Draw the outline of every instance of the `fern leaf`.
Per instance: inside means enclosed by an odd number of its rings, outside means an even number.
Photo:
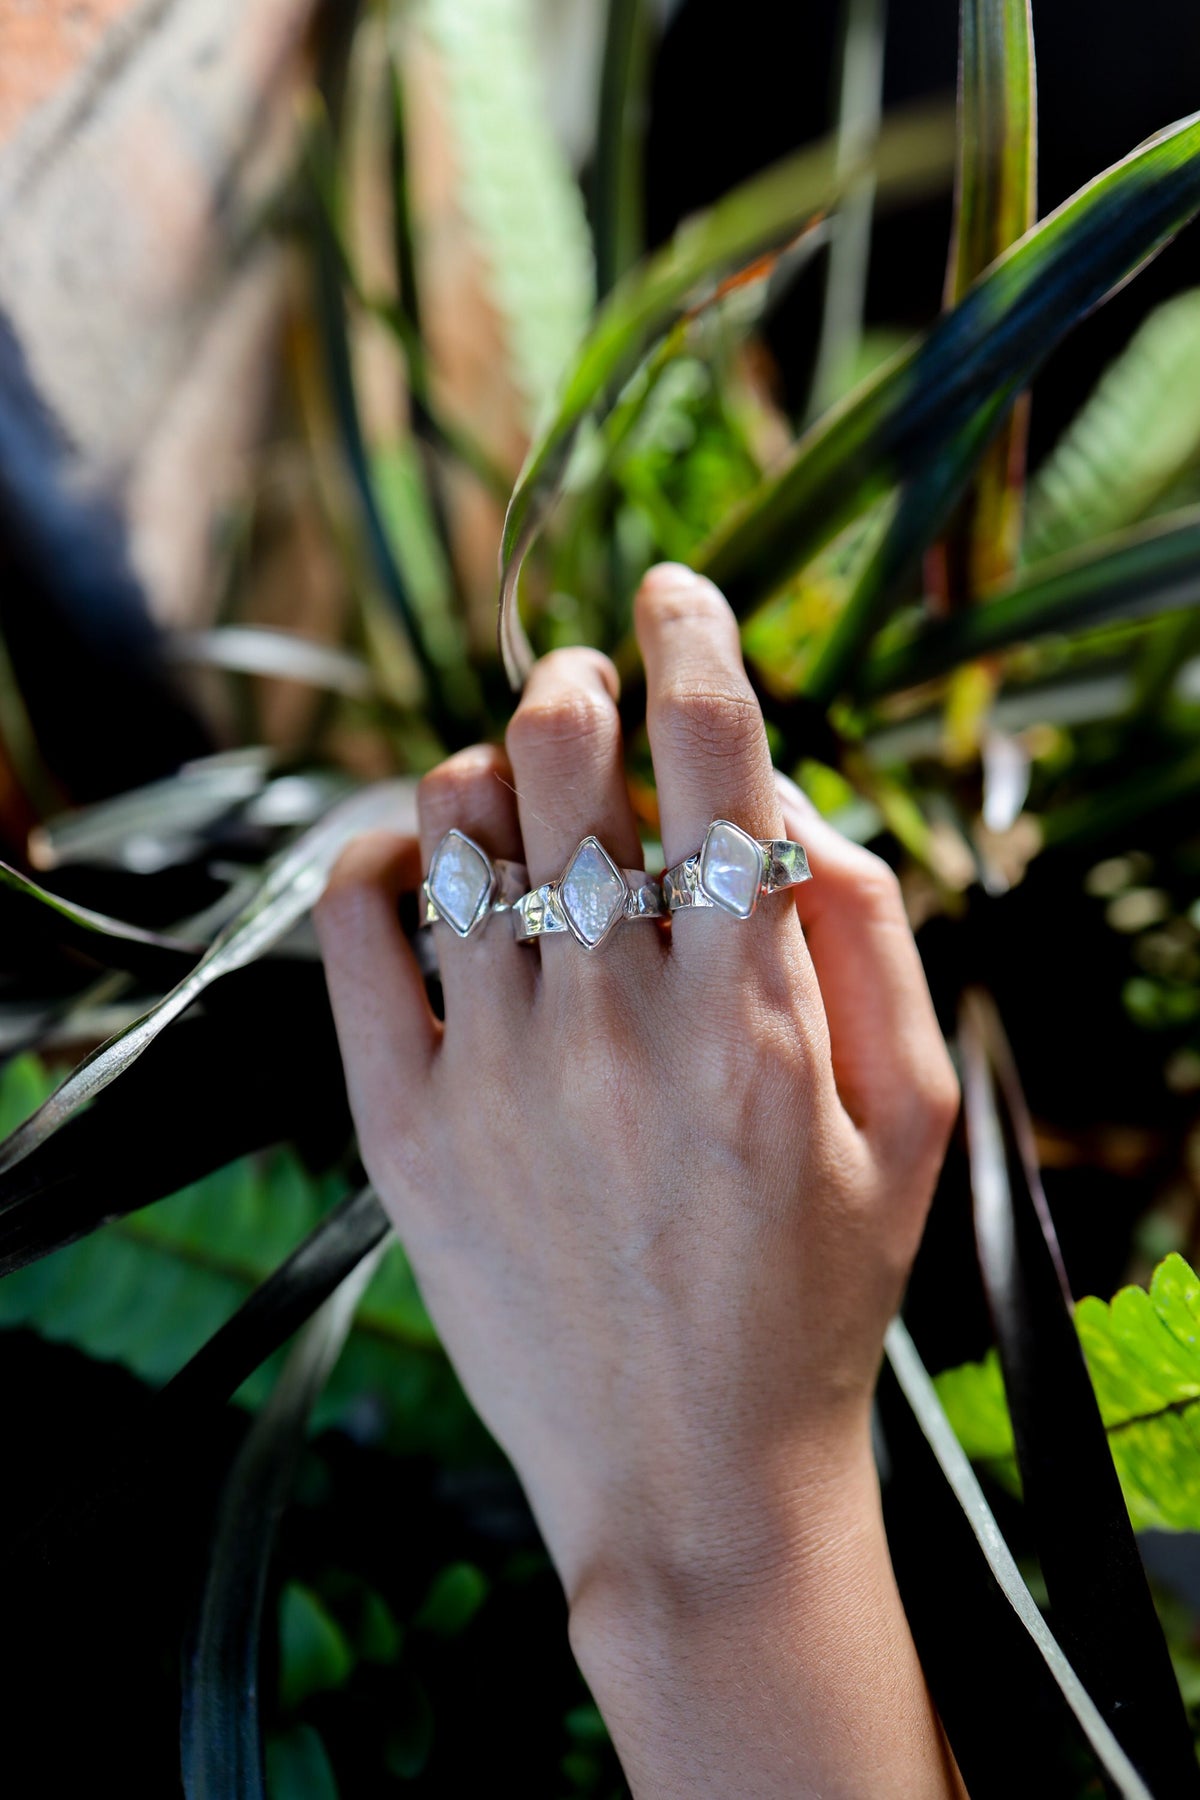
[[[1025,546],[1026,561],[1053,555],[1146,518],[1169,503],[1180,481],[1200,463],[1200,411],[1194,401],[1200,389],[1200,289],[1192,289],[1159,307],[1147,318],[1122,355],[1109,366],[1094,391],[1038,473],[1031,491]]]

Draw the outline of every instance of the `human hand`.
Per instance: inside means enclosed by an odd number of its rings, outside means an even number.
[[[420,784],[421,845],[383,835],[360,839],[344,853],[317,916],[364,1162],[404,1241],[433,1320],[475,1406],[518,1470],[567,1593],[577,1654],[603,1689],[609,1647],[648,1631],[655,1607],[679,1619],[734,1615],[753,1598],[764,1618],[785,1571],[803,1588],[815,1547],[848,1573],[879,1556],[868,1415],[885,1326],[899,1303],[957,1105],[957,1090],[893,875],[876,857],[842,839],[771,766],[761,714],[742,666],[736,620],[711,584],[672,564],[648,575],[636,600],[665,858],[670,864],[697,850],[713,817],[729,817],[757,838],[798,837],[808,848],[814,881],[765,900],[745,923],[711,910],[677,915],[672,926],[622,924],[594,956],[565,937],[519,947],[502,916],[465,942],[438,926],[446,1024],[436,1021],[395,907],[447,828],[457,825],[495,857],[526,861],[532,885],[558,875],[581,836],[594,832],[623,868],[643,862],[624,778],[614,670],[591,650],[558,651],[537,663],[507,733],[507,753],[480,747],[451,758]]]

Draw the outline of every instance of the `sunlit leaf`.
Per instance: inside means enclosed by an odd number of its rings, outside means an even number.
[[[707,548],[703,567],[743,612],[832,539],[851,517],[899,481],[925,488],[921,508],[914,508],[864,601],[839,618],[817,658],[805,689],[816,700],[827,700],[844,686],[867,641],[894,605],[903,575],[949,515],[1010,404],[1068,329],[1160,250],[1200,206],[1200,115],[1169,127],[1083,188],[1009,250],[936,325],[810,432],[781,469],[730,520]]]
[[[376,691],[372,670],[359,658],[347,652],[288,631],[251,626],[224,626],[207,631],[176,634],[166,642],[168,660],[189,666],[217,668],[237,673],[268,676],[322,688],[353,698],[364,699]]]
[[[905,641],[879,647],[865,662],[853,685],[860,695],[870,698],[924,682],[978,656],[998,653],[1052,634],[1075,633],[1118,621],[1139,620],[1200,603],[1200,513],[1192,512],[1137,528],[1035,566],[973,609],[910,633]]]
[[[874,200],[874,183],[869,175],[863,177],[832,219],[823,305],[808,412],[810,417],[823,413],[854,385],[853,375],[860,358]],[[850,164],[870,154],[881,125],[887,0],[844,0],[841,10],[841,62],[837,133],[841,157]]]
[[[839,166],[836,141],[825,141],[784,160],[730,193],[706,212],[683,223],[669,244],[625,276],[600,308],[568,374],[549,424],[536,436],[509,504],[504,527],[500,614],[500,644],[510,682],[519,687],[532,657],[517,614],[516,593],[521,564],[557,492],[581,422],[615,396],[650,346],[694,303],[713,298],[723,276],[794,240],[833,207],[870,166],[876,170],[878,199],[914,197],[943,183],[954,153],[945,115],[941,111],[894,118],[881,132],[874,162]],[[767,274],[768,259],[748,272]]]
[[[1032,484],[1025,547],[1026,560],[1055,555],[1132,524],[1158,510],[1185,474],[1200,465],[1200,417],[1193,398],[1200,389],[1200,289],[1190,289],[1157,308],[1141,325],[1125,351],[1106,368],[1095,389],[1038,472]]]
[[[58,815],[37,828],[30,836],[29,854],[32,865],[42,871],[73,863],[111,864],[141,872],[167,866],[176,859],[179,844],[188,843],[261,792],[267,780],[274,753],[264,747],[254,746],[190,762],[165,779],[74,812]]]
[[[1075,1304],[1075,1322],[1132,1523],[1139,1529],[1200,1530],[1200,1279],[1181,1256],[1172,1253],[1155,1268],[1149,1288],[1123,1287],[1109,1303],[1096,1296],[1084,1296]],[[1012,1431],[997,1354],[990,1351],[983,1361],[946,1370],[936,1378],[937,1389],[963,1448],[974,1461],[1002,1464],[1014,1457]]]

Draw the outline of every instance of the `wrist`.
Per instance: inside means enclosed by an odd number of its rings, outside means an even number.
[[[607,1645],[665,1635],[673,1639],[719,1633],[746,1611],[760,1616],[810,1589],[814,1576],[827,1581],[832,1567],[858,1563],[868,1542],[885,1546],[867,1415],[834,1434],[758,1460],[738,1460],[724,1476],[714,1468],[689,1493],[647,1497],[640,1506],[624,1508],[616,1529],[580,1555],[566,1584],[572,1647],[582,1666]]]

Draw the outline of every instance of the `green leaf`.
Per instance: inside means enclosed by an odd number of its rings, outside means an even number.
[[[1032,21],[1029,0],[962,0],[959,85],[959,156],[955,217],[946,287],[947,305],[959,303],[974,281],[1035,224],[1036,215],[1036,84]],[[1017,403],[984,456],[941,565],[952,606],[1009,576],[1016,564],[1021,540],[1028,405]],[[953,590],[965,581],[965,595]]]
[[[509,350],[512,374],[526,404],[526,424],[532,424],[550,397],[582,335],[594,296],[592,252],[582,198],[551,131],[539,85],[535,16],[529,0],[423,0],[414,13],[438,52],[444,79],[456,178],[456,198],[474,235],[487,270],[487,291],[498,311]]]
[[[602,299],[644,252],[644,147],[653,29],[649,0],[608,0],[592,180],[592,214],[595,245],[597,296]]]
[[[1200,1792],[1194,1747],[1073,1320],[1068,1283],[1042,1183],[1033,1124],[997,1010],[989,995],[974,989],[962,998],[958,1030],[973,1211],[981,1274],[995,1329],[1025,1500],[1024,1516],[1053,1610],[1056,1635],[1125,1750],[1154,1791],[1183,1795]]]
[[[906,639],[878,648],[864,664],[853,686],[861,697],[875,697],[928,681],[967,661],[1056,634],[1081,632],[1120,621],[1129,622],[1193,606],[1200,602],[1200,510],[1142,526],[1039,565],[975,608],[909,633]]]
[[[558,492],[582,421],[614,398],[649,349],[693,303],[711,300],[725,290],[714,285],[755,258],[783,248],[818,221],[872,167],[880,200],[929,192],[944,180],[953,153],[944,113],[924,111],[893,119],[882,129],[873,161],[839,165],[837,141],[826,140],[776,164],[679,228],[670,243],[627,274],[599,309],[564,382],[551,420],[534,440],[508,507],[503,534],[499,629],[500,645],[510,683],[519,688],[532,657],[518,616],[516,594],[521,564]]]
[[[268,1740],[266,1755],[267,1794],[270,1800],[339,1800],[337,1784],[323,1743],[315,1729],[307,1724],[299,1724],[286,1734],[274,1735]]]
[[[1075,1322],[1132,1522],[1137,1529],[1200,1530],[1200,1279],[1181,1256],[1172,1252],[1154,1270],[1148,1291],[1134,1286],[1121,1289],[1109,1303],[1090,1295],[1076,1302]],[[975,1461],[991,1462],[1012,1457],[1012,1435],[995,1351],[980,1362],[945,1371],[936,1378],[936,1387],[965,1452]]]
[[[267,781],[273,753],[264,747],[256,746],[218,754],[184,765],[174,775],[76,811],[60,814],[30,832],[29,857],[35,867],[44,871],[72,863],[109,864],[142,872],[166,866],[177,859],[178,846],[191,843],[261,792]]]
[[[364,699],[375,696],[376,683],[373,671],[362,659],[346,651],[288,630],[258,626],[226,625],[205,631],[176,633],[166,641],[165,653],[169,661],[187,666],[216,668],[235,673],[268,676],[322,688],[351,698]]]
[[[161,1031],[188,1008],[217,979],[247,965],[275,946],[317,902],[341,849],[354,836],[380,822],[412,821],[413,784],[396,780],[359,791],[332,808],[325,817],[270,863],[254,894],[221,931],[189,974],[141,1017],[84,1059],[40,1108],[0,1146],[0,1175],[10,1170],[128,1068],[151,1046]]]
[[[174,983],[184,976],[202,954],[202,947],[148,931],[75,904],[44,889],[8,865],[0,861],[0,926],[7,944],[20,943],[25,954],[41,939],[62,948],[77,951],[106,967],[127,971],[155,984]]]
[[[768,593],[838,533],[849,520],[900,480],[925,484],[924,520],[907,522],[900,547],[908,564],[944,523],[1007,408],[1065,333],[1163,247],[1200,206],[1200,118],[1199,114],[1166,129],[1087,185],[1010,249],[931,329],[803,438],[787,462],[731,519],[706,550],[703,566],[741,612]],[[834,624],[806,686],[818,702],[838,691],[895,599],[904,561],[897,552],[867,603]]]
[[[1028,561],[1058,554],[1148,517],[1170,496],[1184,474],[1200,465],[1200,412],[1194,400],[1200,389],[1200,289],[1189,290],[1156,308],[1141,325],[1123,354],[1107,367],[1096,388],[1040,469],[1031,487],[1025,554]]]
[[[1024,1581],[972,1469],[964,1446],[959,1442],[942,1407],[939,1396],[901,1319],[894,1319],[885,1337],[885,1352],[901,1388],[954,1493],[1000,1587],[1043,1658],[1108,1776],[1125,1800],[1154,1800],[1149,1789],[1112,1733],[1047,1624]]]
[[[1029,0],[962,0],[959,85],[959,157],[953,238],[947,280],[947,300],[951,305],[961,299],[978,276],[1031,227],[1035,216],[1036,168],[1036,89],[1032,23]]]
[[[377,1249],[348,1277],[301,1332],[265,1408],[250,1428],[227,1479],[219,1503],[206,1579],[184,1674],[181,1737],[181,1767],[187,1800],[263,1800],[264,1760],[259,1721],[259,1646],[269,1558],[276,1527],[289,1495],[313,1408],[342,1350],[358,1303],[381,1253]]]
[[[459,1561],[441,1570],[413,1621],[417,1627],[446,1638],[457,1636],[464,1631],[484,1603],[490,1590],[488,1578],[473,1564]]]
[[[809,417],[823,412],[853,386],[852,375],[861,355],[875,185],[869,176],[863,178],[832,219],[821,324],[808,409]],[[859,161],[872,150],[881,125],[887,0],[843,0],[840,25],[840,86],[837,129],[840,153],[846,162]]]
[[[287,1711],[297,1711],[310,1696],[344,1687],[353,1671],[355,1657],[341,1629],[316,1595],[294,1580],[286,1584],[280,1598],[279,1621],[280,1655],[279,1693],[281,1706]]]

